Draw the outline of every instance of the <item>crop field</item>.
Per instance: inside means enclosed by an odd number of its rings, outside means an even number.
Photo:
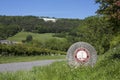
[[[22,40],[26,40],[26,36],[31,35],[32,35],[33,39],[34,40],[42,42],[46,41],[50,39],[58,39],[63,40],[64,38],[53,37],[54,33],[47,33],[41,34],[28,32],[20,32],[18,33],[14,36],[8,38],[8,40],[21,42]]]
[[[120,46],[118,47],[115,48],[117,49],[112,49],[107,52],[103,55],[99,55],[99,57],[97,63],[93,68],[91,67],[85,67],[75,68],[71,68],[67,65],[66,61],[58,62],[56,62],[48,66],[42,67],[35,67],[30,71],[22,71],[12,72],[8,72],[0,73],[0,80],[119,80],[120,78],[120,56],[118,56],[120,51]]]

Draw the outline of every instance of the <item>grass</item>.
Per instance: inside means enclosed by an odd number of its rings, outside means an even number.
[[[6,56],[1,56],[0,59],[0,64],[5,63],[19,62],[25,62],[39,60],[44,60],[48,59],[46,60],[53,59],[65,59],[65,55],[60,55],[58,56],[8,56],[4,57]]]
[[[8,72],[0,73],[0,80],[120,80],[120,46],[116,47],[110,50],[103,55],[100,55],[96,64],[93,68],[89,67],[70,68],[66,63],[65,61],[59,62],[57,62],[48,66],[42,67],[35,67],[30,71],[22,71],[12,72]]]
[[[18,33],[14,36],[8,38],[8,40],[21,42],[22,40],[26,40],[26,36],[28,35],[32,35],[33,39],[34,40],[42,42],[46,41],[50,39],[57,39],[64,40],[64,38],[54,37],[53,38],[54,33],[47,33],[41,34],[28,32],[20,32]]]

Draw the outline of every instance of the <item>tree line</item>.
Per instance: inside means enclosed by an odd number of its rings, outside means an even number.
[[[82,20],[76,19],[58,19],[55,23],[48,21],[50,22],[45,22],[42,18],[35,16],[0,16],[0,39],[5,39],[16,34],[17,33],[21,31],[24,31],[38,33],[55,33],[68,32],[73,28],[79,25],[79,22]]]

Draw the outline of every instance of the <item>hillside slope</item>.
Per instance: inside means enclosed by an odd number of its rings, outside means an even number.
[[[41,34],[29,32],[20,32],[18,33],[14,36],[8,38],[8,40],[21,42],[23,40],[25,40],[28,35],[32,35],[33,39],[33,40],[40,41],[41,42],[46,41],[50,39],[60,39],[61,40],[65,38],[63,38],[53,37],[54,33],[47,33]]]

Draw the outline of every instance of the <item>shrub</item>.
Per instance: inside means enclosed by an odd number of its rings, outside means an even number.
[[[28,42],[32,41],[33,38],[32,35],[28,35],[26,38],[27,43]]]
[[[23,45],[0,45],[0,55],[3,56],[25,56],[38,55],[53,55],[51,54],[58,55],[64,55],[67,53],[60,51],[54,50],[43,48],[34,47],[30,47]]]

